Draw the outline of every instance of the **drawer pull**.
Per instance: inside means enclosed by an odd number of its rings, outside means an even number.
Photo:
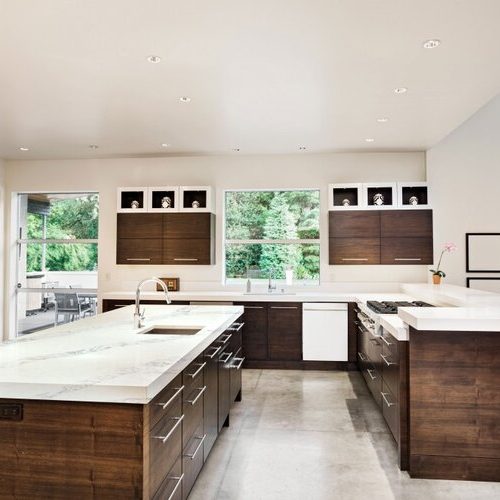
[[[232,356],[233,353],[231,352],[229,353],[225,353],[226,358],[224,359],[222,359],[224,355],[221,356],[219,360],[222,363],[227,363]]]
[[[359,357],[362,362],[363,360],[363,362],[367,360],[367,359],[363,353],[359,352],[358,353],[358,357]]]
[[[236,365],[231,365],[231,368],[238,370],[240,370],[245,359],[243,356],[243,358],[235,357],[233,360],[233,362],[239,361],[240,362]]]
[[[227,343],[232,336],[232,334],[226,334],[220,337],[221,340],[220,340],[223,344]],[[224,337],[226,338],[223,338]]]
[[[184,419],[184,415],[179,416],[181,417],[171,417],[172,420],[176,420],[177,422],[176,423],[168,433],[164,436],[153,436],[154,439],[158,439],[162,441],[165,444],[179,426],[183,420]]]
[[[372,380],[376,380],[377,377],[372,375],[372,373],[371,372],[375,370],[367,369],[367,372],[371,379]]]
[[[261,306],[246,306],[245,304],[244,309],[262,309],[265,307]]]
[[[244,325],[244,323],[242,322],[240,323],[234,323],[226,330],[229,331],[239,332]]]
[[[419,258],[394,258],[394,261],[420,261],[423,259]]]
[[[179,395],[184,389],[186,387],[183,385],[179,388],[175,388],[176,392],[174,394],[167,402],[163,403],[160,402],[155,404],[159,405],[157,406],[162,406],[163,410],[165,410]]]
[[[200,440],[200,442],[195,450],[192,454],[184,454],[183,456],[192,459],[190,460],[194,460],[199,451],[203,444],[206,438],[207,434],[204,434],[203,437],[201,437],[195,436],[194,439],[196,439]]]
[[[197,258],[173,258],[174,261],[181,261],[181,262],[185,261],[194,262],[200,260]]]
[[[393,362],[392,362],[387,359],[387,357],[382,354],[380,354],[381,358],[383,359],[387,366],[390,366],[398,364]]]
[[[345,261],[360,261],[365,262],[369,260],[368,258],[343,258],[340,260]]]
[[[204,363],[198,364],[196,365],[200,367],[193,373],[191,374],[185,374],[188,376],[194,379],[203,369],[206,365],[206,362],[202,362]]]
[[[121,308],[126,307],[130,304],[114,304],[112,307],[116,309],[117,308]]]
[[[295,310],[299,308],[296,306],[271,306],[271,309],[280,309]]]
[[[177,481],[177,483],[167,500],[172,500],[174,497],[177,490],[182,483],[184,476],[184,474],[180,475],[182,476],[168,476],[168,479]]]
[[[381,392],[381,395],[384,401],[388,407],[394,406],[397,403],[393,403],[388,400],[387,397],[388,394],[383,392]]]
[[[381,336],[381,340],[388,346],[394,345],[393,344],[393,343],[388,341],[384,336]]]
[[[211,354],[206,356],[211,359],[213,359],[222,348],[222,345],[218,347],[213,347],[211,348],[216,350]]]
[[[127,261],[151,261],[151,258],[126,258]]]
[[[189,403],[194,406],[196,403],[206,390],[206,388],[208,387],[204,386],[200,388],[198,388],[199,392],[195,398],[190,400],[185,400],[186,403]]]
[[[380,345],[378,341],[379,340],[372,338],[374,339],[369,339],[370,342],[376,345]]]

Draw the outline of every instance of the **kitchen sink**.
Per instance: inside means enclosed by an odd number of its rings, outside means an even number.
[[[199,326],[156,326],[140,333],[145,334],[170,335],[194,335],[200,332],[204,328]]]

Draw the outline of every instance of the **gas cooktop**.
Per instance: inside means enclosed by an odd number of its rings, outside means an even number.
[[[434,306],[425,302],[419,301],[414,301],[410,302],[406,301],[367,301],[367,305],[370,309],[379,314],[397,314],[398,307],[434,307]]]

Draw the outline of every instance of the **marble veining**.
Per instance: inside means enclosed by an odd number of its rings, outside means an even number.
[[[0,344],[0,398],[136,403],[146,404],[243,313],[242,306],[183,306],[147,305],[146,310],[146,326],[138,330],[133,328],[133,305],[102,315],[31,334],[26,337]],[[194,335],[145,335],[141,333],[153,326],[203,326],[202,330]]]

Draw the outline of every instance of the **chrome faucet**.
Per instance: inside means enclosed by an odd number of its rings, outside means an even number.
[[[141,289],[143,285],[150,282],[154,282],[158,284],[162,287],[165,294],[165,299],[168,305],[171,303],[168,293],[168,289],[164,282],[157,278],[153,277],[140,281],[137,287],[136,292],[135,306],[134,319],[134,328],[140,328],[144,326],[145,316],[145,309],[143,309],[141,313],[140,306],[140,295]]]
[[[269,271],[268,291],[268,293],[272,293],[273,290],[276,290],[277,287],[275,283],[274,286],[272,282],[273,276],[273,271],[275,271],[271,268]]]

